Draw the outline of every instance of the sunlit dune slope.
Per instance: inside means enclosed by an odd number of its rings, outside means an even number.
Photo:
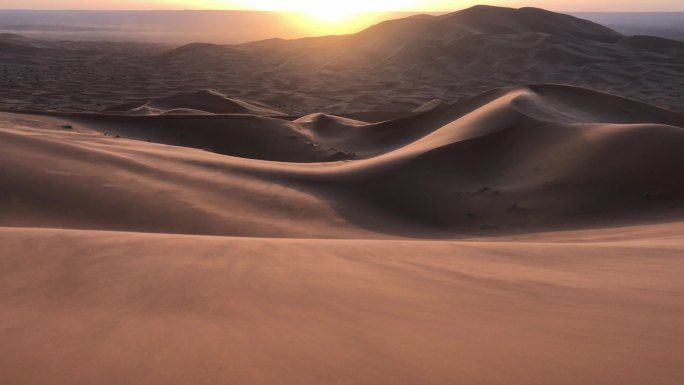
[[[679,357],[684,353],[682,285],[684,242],[681,225],[659,225],[597,232],[585,231],[501,242],[310,240],[280,240],[31,229],[0,229],[0,338],[0,382],[20,385],[42,383],[158,384],[217,383],[317,385],[331,381],[359,384],[441,384],[457,382],[482,385],[525,384],[535,385],[584,383],[650,385],[677,385],[684,374]]]
[[[567,86],[542,85],[490,91],[472,99],[394,120],[373,124],[317,114],[292,121],[239,114],[126,116],[88,114],[62,115],[58,118],[4,115],[3,156],[2,225],[231,235],[340,237],[378,234],[442,235],[492,233],[680,219],[684,201],[684,185],[678,176],[684,168],[684,118],[674,113],[615,96]],[[60,128],[67,123],[74,129]],[[59,119],[47,124],[44,119]]]

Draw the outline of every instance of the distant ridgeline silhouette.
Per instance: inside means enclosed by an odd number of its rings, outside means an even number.
[[[411,111],[434,99],[451,102],[495,88],[522,84],[555,83],[587,87],[628,97],[678,111],[684,111],[680,90],[684,87],[684,42],[655,37],[624,36],[607,27],[575,17],[535,8],[516,9],[490,6],[477,6],[442,16],[418,15],[380,23],[356,34],[287,40],[273,39],[235,45],[195,43],[161,51],[117,51],[117,60],[111,60],[107,68],[85,60],[77,62],[89,70],[89,100],[104,106],[118,105],[126,101],[150,99],[184,90],[214,89],[224,94],[269,104],[291,115],[313,112],[347,113],[363,111]],[[0,53],[33,55],[40,50],[43,59],[58,66],[94,50],[107,56],[106,46],[25,40],[15,36],[0,37]],[[92,104],[81,103],[79,96],[62,101],[37,101],[39,107],[63,109],[93,109]],[[106,84],[113,73],[121,83],[136,84],[135,92],[118,95]],[[0,81],[4,89],[16,89],[17,99],[34,100],[31,87],[25,90],[8,81]],[[58,84],[63,72],[52,77],[65,95],[76,94],[81,91],[70,83]],[[37,71],[30,62],[17,71]],[[50,77],[49,69],[41,68],[40,72]],[[121,59],[121,55],[132,55],[130,60]]]

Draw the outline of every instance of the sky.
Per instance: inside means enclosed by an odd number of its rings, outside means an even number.
[[[282,10],[308,12],[323,17],[338,17],[355,13],[371,11],[453,11],[477,4],[485,4],[518,7],[525,6],[534,6],[555,11],[684,11],[684,0],[511,0],[482,0],[478,1],[466,0],[0,0],[0,9],[76,9],[80,10],[91,9],[101,10],[114,9],[121,10],[154,9],[223,9]]]

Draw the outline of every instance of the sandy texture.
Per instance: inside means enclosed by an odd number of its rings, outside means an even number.
[[[345,232],[366,236],[365,232],[411,236],[447,236],[488,233],[492,234],[679,219],[684,212],[684,182],[679,176],[684,168],[684,119],[680,115],[629,100],[574,87],[548,85],[494,90],[463,102],[376,124],[326,115],[311,115],[293,121],[252,115],[127,115],[63,114],[58,117],[3,114],[2,192],[0,225],[224,235],[298,237],[346,237]]]
[[[684,168],[682,116],[610,95],[571,87],[535,86],[492,91],[455,105],[441,106],[397,120],[374,124],[316,113],[293,121],[250,115],[129,115],[63,114],[59,116],[0,114],[0,212],[0,382],[10,384],[188,384],[387,384],[584,384],[677,385],[683,376],[684,287],[683,186],[680,176]],[[347,150],[353,160],[319,162],[333,144]],[[192,148],[196,143],[217,144],[233,142],[219,153]],[[535,232],[554,228],[574,228],[561,233]]]
[[[680,331],[684,318],[683,294],[684,248],[681,225],[652,228],[617,230],[613,241],[566,243],[561,235],[535,242],[446,242],[263,240],[52,230],[0,229],[0,301],[3,305],[0,315],[0,381],[9,384],[120,384],[207,384],[224,383],[247,384],[445,384],[650,384],[677,385],[684,374],[680,359],[684,353],[684,340]],[[649,234],[640,240],[640,230]]]
[[[77,49],[4,35],[7,46],[22,47],[11,62],[4,101],[18,106],[90,108],[125,83],[124,98],[104,112],[0,112],[0,384],[256,384],[679,385],[684,377],[684,279],[684,116],[649,104],[575,86],[546,84],[493,89],[451,104],[439,99],[411,74],[394,79],[409,89],[402,98],[384,82],[413,61],[406,74],[433,68],[425,82],[442,82],[439,60],[419,58],[450,50],[424,42],[386,56],[395,42],[437,35],[462,50],[466,41],[482,61],[505,45],[516,55],[542,53],[522,49],[532,40],[544,48],[553,40],[565,48],[548,53],[558,63],[537,68],[544,75],[562,67],[576,74],[592,66],[570,60],[583,50],[586,57],[608,63],[595,85],[600,88],[621,77],[614,55],[649,56],[650,85],[662,95],[668,87],[652,80],[679,71],[672,42],[626,38],[589,22],[532,9],[477,8],[442,17],[421,17],[380,25],[358,36],[258,43],[239,47],[195,45],[134,62],[121,44],[121,64],[93,53],[85,61]],[[245,62],[224,77],[254,85],[240,94],[193,89],[187,63],[202,61],[225,68],[224,48]],[[56,90],[56,95],[41,94],[13,71],[47,64],[50,53],[78,65],[54,70],[73,77],[70,83],[48,71],[32,73],[38,86]],[[350,113],[334,115],[314,111],[298,115],[283,101],[304,101],[296,108],[309,108],[317,92]],[[281,103],[264,103],[276,94],[261,93],[275,78],[289,94]],[[148,78],[140,69],[156,61],[155,75],[174,68],[173,76]],[[193,71],[206,74],[206,83],[221,83],[200,64]],[[91,64],[110,75],[110,82],[99,82]],[[78,100],[70,93],[86,84],[93,86]],[[353,44],[356,53],[339,56],[340,45]],[[472,71],[506,65],[483,61]],[[629,94],[644,85],[636,81],[622,90]],[[650,49],[671,50],[673,55],[645,53]],[[357,89],[361,84],[374,92],[369,98]],[[243,55],[261,57],[263,68]],[[512,73],[501,72],[501,78],[519,81]],[[139,82],[126,77],[127,70],[140,76]],[[465,67],[451,68],[468,79]],[[248,66],[254,78],[240,78]],[[513,50],[517,38],[527,42]]]
[[[0,37],[0,87],[3,91],[2,103],[7,108],[31,108],[89,111],[191,91],[213,89],[233,98],[260,101],[290,114],[305,114],[317,111],[337,114],[364,111],[410,111],[433,99],[440,99],[451,103],[493,88],[530,83],[552,83],[569,84],[601,90],[682,112],[684,42],[652,37],[627,37],[594,23],[533,8],[513,9],[481,6],[442,16],[418,16],[385,22],[353,35],[286,40],[274,39],[239,45],[223,45],[196,43],[180,47],[127,43],[78,43],[27,41],[11,36]]]
[[[679,384],[682,377],[684,302],[683,186],[682,181],[684,134],[680,115],[606,94],[571,87],[535,86],[492,91],[453,106],[443,106],[393,121],[374,124],[318,114],[291,121],[251,115],[0,115],[0,357],[0,384],[216,384],[445,384]],[[235,143],[217,153],[165,141],[195,132],[197,141]],[[333,144],[355,154],[346,161],[313,162]],[[569,232],[535,233],[553,228],[574,228]]]

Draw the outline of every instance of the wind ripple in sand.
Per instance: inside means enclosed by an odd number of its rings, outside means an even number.
[[[407,235],[500,233],[681,219],[684,185],[678,176],[684,168],[684,118],[671,112],[622,98],[568,86],[543,85],[491,91],[469,100],[386,122],[372,123],[322,115],[311,116],[293,121],[249,115],[163,115],[135,116],[80,114],[59,115],[81,131],[52,129],[48,131],[8,128],[3,131],[5,165],[3,178],[10,187],[4,191],[2,225],[29,226],[232,235],[302,236],[314,224],[316,237],[337,237],[349,234],[391,233]],[[213,152],[171,147],[165,145],[205,148]],[[37,184],[52,187],[37,191],[30,187]],[[37,123],[48,118],[32,117]],[[296,213],[296,225],[289,224]],[[25,215],[27,207],[35,212]]]

